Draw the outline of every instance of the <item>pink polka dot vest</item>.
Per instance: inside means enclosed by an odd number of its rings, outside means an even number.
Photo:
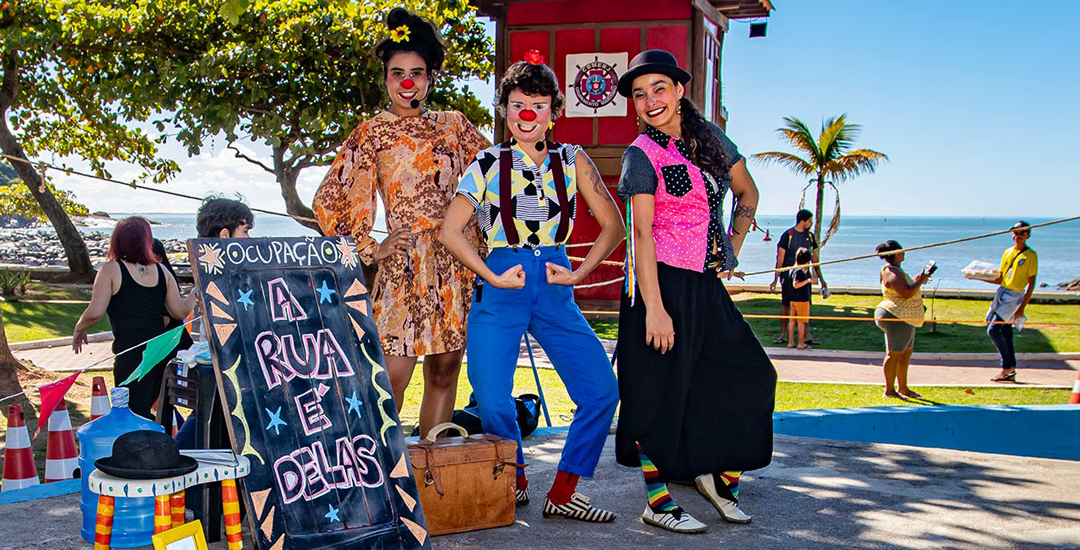
[[[678,152],[675,139],[670,140],[666,149],[646,134],[642,134],[631,144],[638,147],[647,155],[658,177],[658,184],[654,199],[653,235],[656,247],[656,260],[670,266],[700,272],[704,270],[707,247],[710,216],[708,199],[701,171],[688,159]]]

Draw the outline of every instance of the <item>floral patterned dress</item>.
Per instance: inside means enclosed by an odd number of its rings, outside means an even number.
[[[474,276],[438,240],[443,217],[454,195],[458,179],[477,152],[491,144],[460,112],[425,111],[420,116],[402,117],[386,111],[360,124],[351,134],[316,193],[312,206],[323,232],[328,235],[347,235],[355,238],[359,255],[366,264],[372,264],[380,243],[370,236],[377,210],[376,193],[383,200],[389,230],[408,224],[416,238],[405,254],[394,254],[380,261],[372,292],[373,313],[385,354],[393,356],[415,356],[463,350]],[[478,245],[479,232],[468,235]]]

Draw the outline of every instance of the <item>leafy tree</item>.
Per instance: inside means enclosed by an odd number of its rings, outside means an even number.
[[[307,0],[191,1],[99,5],[83,2],[84,15],[69,22],[83,32],[82,53],[74,56],[75,63],[99,68],[101,91],[124,106],[125,113],[135,119],[152,118],[160,132],[168,132],[195,156],[210,137],[223,134],[234,154],[273,175],[279,184],[288,214],[311,219],[312,211],[298,196],[295,183],[303,168],[328,165],[355,125],[385,107],[382,65],[372,54],[373,47],[387,32],[382,19],[391,8],[404,3],[440,25],[451,53],[427,103],[432,109],[457,108],[478,126],[490,126],[491,116],[468,89],[454,84],[462,79],[485,78],[493,71],[493,47],[466,1],[445,0],[421,2]],[[272,152],[268,163],[241,153],[236,143],[249,139],[266,144]]]
[[[840,212],[839,190],[836,185],[861,174],[874,172],[879,162],[888,158],[885,154],[869,149],[850,149],[861,131],[861,125],[847,123],[845,115],[824,120],[819,136],[815,137],[805,123],[795,117],[784,117],[785,125],[777,130],[781,137],[804,156],[785,152],[765,152],[752,155],[752,159],[760,161],[765,165],[774,162],[787,167],[797,174],[811,177],[810,182],[806,187],[815,186],[817,191],[814,227],[814,235],[822,247],[839,228]],[[824,194],[826,183],[836,191],[836,203],[831,225],[825,238],[821,239],[821,229]]]
[[[46,222],[48,218],[40,204],[27,187],[16,181],[10,185],[0,186],[0,216],[23,218],[35,222]],[[51,193],[60,205],[67,216],[87,216],[89,212],[86,206],[76,201],[73,193],[68,191],[55,189],[50,183],[46,183],[47,192]]]
[[[109,161],[131,162],[143,167],[145,176],[161,181],[177,170],[175,162],[156,159],[156,142],[139,130],[127,127],[119,105],[110,102],[101,95],[96,65],[74,63],[75,55],[81,55],[82,34],[92,29],[69,24],[85,14],[79,11],[84,3],[61,0],[22,0],[0,4],[0,151],[7,155],[24,186],[53,226],[64,249],[73,278],[88,280],[94,275],[85,244],[40,170],[28,159],[47,154],[60,157],[77,157],[88,162],[95,174],[109,176],[105,165]],[[104,36],[108,29],[98,28],[91,32]]]
[[[9,163],[5,162],[0,162],[0,186],[5,186],[20,183],[21,181],[14,169],[10,167]]]

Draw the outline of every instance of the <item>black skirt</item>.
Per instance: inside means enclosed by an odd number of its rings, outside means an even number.
[[[772,422],[777,374],[769,358],[714,271],[698,273],[657,263],[658,280],[665,309],[674,322],[675,346],[664,355],[645,343],[646,308],[639,295],[634,307],[624,295],[620,312],[618,350],[618,375],[621,404],[616,441],[617,462],[627,466],[640,466],[637,442],[665,479],[690,480],[701,474],[760,469],[770,463],[772,451]]]

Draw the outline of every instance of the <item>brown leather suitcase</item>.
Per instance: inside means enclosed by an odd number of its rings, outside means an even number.
[[[517,445],[515,441],[488,434],[468,436],[461,427],[445,422],[431,430],[426,439],[408,443],[408,451],[428,530],[432,536],[512,525],[515,519],[515,490]],[[436,435],[449,428],[457,429],[463,437],[448,437],[436,439]]]

